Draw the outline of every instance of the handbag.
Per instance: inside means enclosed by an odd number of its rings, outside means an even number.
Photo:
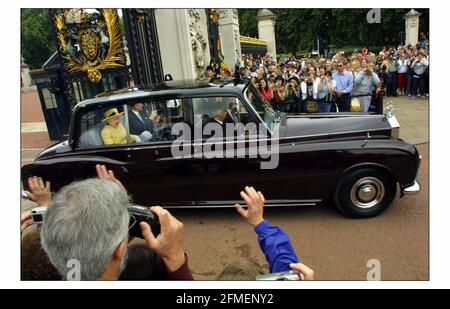
[[[306,112],[309,113],[317,113],[318,111],[318,105],[316,101],[314,101],[308,100],[306,104]]]
[[[359,100],[356,98],[352,98],[351,101],[350,108],[350,112],[361,112],[361,108]]]

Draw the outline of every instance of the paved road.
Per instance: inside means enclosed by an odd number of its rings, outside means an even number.
[[[266,209],[265,216],[271,223],[281,226],[288,233],[301,261],[315,269],[317,280],[365,280],[369,269],[366,265],[369,259],[378,259],[381,263],[381,280],[428,280],[429,276],[428,233],[429,229],[428,206],[428,144],[422,144],[417,146],[423,158],[418,177],[422,189],[419,194],[396,199],[389,209],[376,218],[361,220],[353,220],[342,217],[331,205],[324,207],[276,208]],[[237,257],[251,258],[267,267],[264,257],[258,248],[256,236],[251,227],[232,209],[198,209],[196,210],[173,210],[174,215],[185,223],[185,245],[189,258],[191,268],[196,279],[210,280],[215,278],[227,263]]]

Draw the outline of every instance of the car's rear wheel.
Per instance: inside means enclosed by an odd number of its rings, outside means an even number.
[[[395,179],[382,171],[370,168],[364,168],[355,171],[343,177],[338,184],[334,193],[334,201],[338,209],[346,216],[354,218],[369,218],[380,214],[391,204],[395,197],[397,189]]]

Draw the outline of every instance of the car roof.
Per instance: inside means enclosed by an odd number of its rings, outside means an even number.
[[[203,96],[218,95],[232,95],[241,94],[245,84],[239,81],[235,83],[234,79],[222,80],[213,80],[208,79],[204,80],[193,80],[171,81],[165,83],[151,89],[140,89],[136,87],[132,87],[101,95],[97,97],[85,100],[77,104],[74,109],[84,108],[93,105],[108,105],[125,100],[130,101],[135,101],[144,100],[150,97],[156,96],[160,97],[167,96],[195,96],[199,95]]]

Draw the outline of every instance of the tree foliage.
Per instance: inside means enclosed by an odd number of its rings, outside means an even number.
[[[53,30],[52,19],[49,13],[48,9],[21,9],[21,55],[25,58],[25,62],[29,65],[31,69],[41,68],[44,63],[52,54],[56,49],[55,39]]]
[[[277,53],[296,53],[300,51],[311,51],[313,46],[313,38],[318,37],[325,39],[331,47],[338,48],[346,46],[383,46],[398,45],[400,41],[400,32],[405,32],[405,21],[403,17],[411,9],[381,9],[381,23],[368,24],[367,19],[368,9],[270,9],[276,16],[275,28]],[[256,17],[259,9],[238,9],[240,30],[241,35],[258,36],[257,22]],[[425,33],[428,37],[429,27],[429,9],[416,9],[421,13],[419,29],[420,33]]]

